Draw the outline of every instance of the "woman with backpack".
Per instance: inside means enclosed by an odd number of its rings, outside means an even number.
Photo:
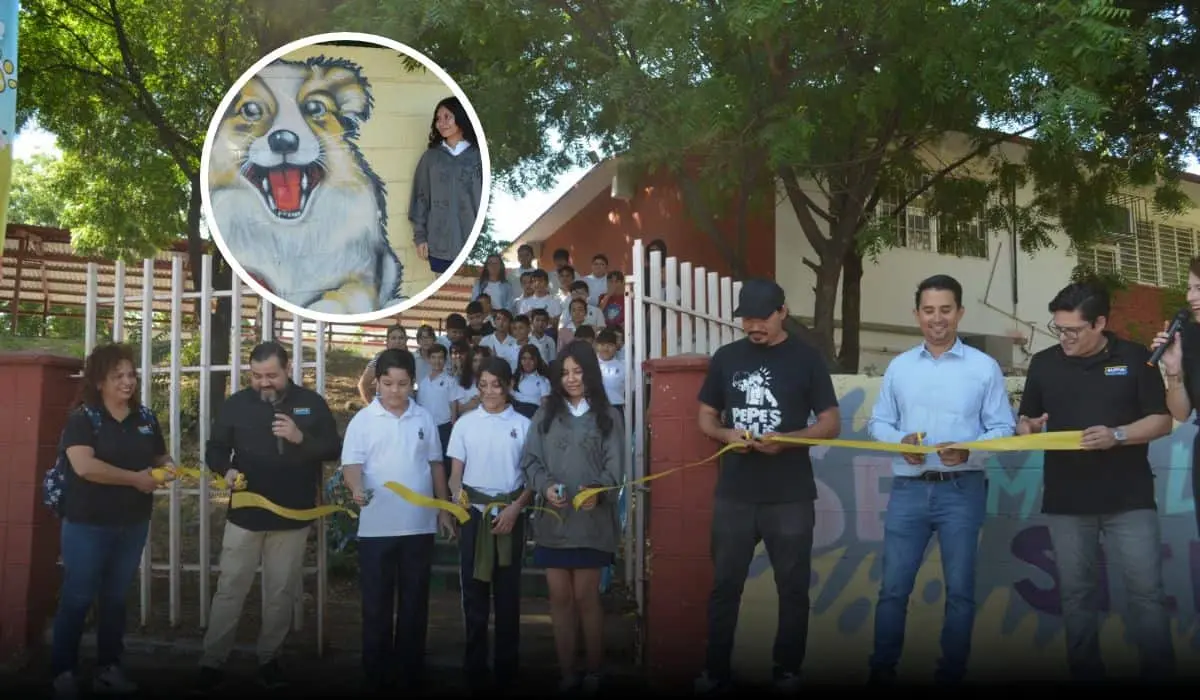
[[[155,490],[161,486],[151,470],[173,465],[155,415],[138,401],[138,380],[132,347],[119,343],[98,346],[86,359],[79,404],[69,415],[60,444],[65,455],[51,472],[61,473],[62,491],[48,491],[47,501],[62,516],[61,551],[63,578],[54,624],[51,656],[54,696],[71,699],[79,693],[78,664],[79,648],[89,610],[96,600],[97,672],[92,682],[95,693],[129,694],[138,688],[125,676],[120,665],[126,617],[126,603],[147,539]]]

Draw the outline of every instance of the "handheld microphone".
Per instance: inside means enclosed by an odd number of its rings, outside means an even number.
[[[272,392],[263,392],[261,395],[262,400],[270,405],[274,416],[278,402],[278,397]],[[276,436],[277,446],[278,455],[284,455],[284,441],[282,437]]]
[[[1158,365],[1166,351],[1174,342],[1175,334],[1179,332],[1187,321],[1191,318],[1192,314],[1191,310],[1185,307],[1179,310],[1175,315],[1166,332],[1166,342],[1155,350],[1153,352],[1147,362],[1147,365],[1153,367]]]

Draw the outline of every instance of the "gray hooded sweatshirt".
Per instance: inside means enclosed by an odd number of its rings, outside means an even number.
[[[592,409],[580,417],[572,415],[569,409],[559,412],[545,434],[541,431],[546,410],[543,406],[534,415],[526,438],[521,463],[527,484],[543,501],[546,488],[559,482],[565,486],[565,497],[569,501],[584,488],[595,486],[618,486],[623,478],[626,446],[621,415],[609,407],[613,426],[607,437],[602,436]],[[561,519],[539,511],[534,519],[534,538],[537,545],[549,548],[589,548],[616,554],[620,533],[617,491],[601,493],[596,506],[589,511],[577,510],[570,504],[556,511]]]
[[[427,149],[420,158],[414,176],[409,208],[409,219],[413,226],[413,238],[415,246],[426,242],[430,257],[446,260],[454,260],[464,246],[475,223],[481,202],[482,186],[482,163],[481,152],[476,144],[472,144],[457,156],[452,154],[442,145]]]

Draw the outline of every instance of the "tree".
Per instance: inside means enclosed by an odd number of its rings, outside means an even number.
[[[38,153],[26,159],[14,159],[8,215],[8,221],[13,224],[21,224],[60,228],[60,216],[64,208],[63,201],[55,187],[55,176],[60,160],[54,156],[44,153]]]
[[[212,251],[201,236],[200,157],[209,121],[224,94],[242,72],[262,56],[286,42],[305,35],[305,21],[321,21],[332,2],[325,0],[200,0],[25,0],[21,7],[21,109],[18,114],[19,128],[34,118],[41,127],[55,134],[64,157],[53,177],[71,196],[61,218],[79,233],[81,246],[114,258],[135,259],[179,239],[187,240],[190,270],[199,271],[201,255]],[[221,299],[214,305],[212,363],[226,363],[232,311],[228,299]],[[214,284],[228,287],[233,272],[218,255],[214,267]],[[220,407],[225,389],[222,376],[213,381],[212,407]],[[191,282],[198,289],[199,274]]]
[[[1154,40],[1173,30],[1159,4],[1141,3],[1134,11],[1108,0],[1033,2],[1026,0],[894,0],[886,4],[849,2],[644,3],[637,0],[481,3],[464,0],[415,0],[400,7],[380,0],[350,0],[340,9],[343,19],[418,45],[460,80],[487,126],[499,183],[519,187],[558,171],[564,160],[583,165],[584,145],[598,141],[605,153],[622,153],[637,166],[672,170],[692,216],[740,274],[749,216],[775,205],[775,188],[780,185],[815,256],[803,262],[814,275],[813,338],[832,360],[838,291],[842,291],[841,369],[856,372],[863,260],[901,242],[893,219],[910,203],[918,203],[961,237],[972,218],[1012,229],[1027,252],[1053,244],[1050,234],[1060,226],[1075,247],[1086,247],[1111,228],[1110,196],[1124,185],[1155,185],[1157,206],[1170,211],[1183,205],[1175,180],[1187,149],[1150,136],[1185,133],[1184,146],[1193,146],[1196,131],[1178,95],[1145,90],[1156,78],[1190,68],[1160,51],[1155,65]],[[950,163],[933,163],[921,155],[950,132],[968,136],[969,147]],[[996,148],[1017,135],[1030,139],[1027,159],[1007,163]],[[1032,202],[1019,207],[1010,193],[1027,184],[1036,192]],[[548,136],[553,130],[568,147],[556,150]],[[880,201],[897,202],[881,216],[874,214]],[[736,235],[724,236],[722,222],[729,221]],[[1134,108],[1143,96],[1154,102]]]
[[[483,228],[466,262],[475,265],[483,265],[488,257],[493,254],[502,255],[510,243],[495,238],[492,233],[494,225],[489,214],[485,219]]]

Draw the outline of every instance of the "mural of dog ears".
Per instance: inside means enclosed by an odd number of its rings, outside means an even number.
[[[371,116],[374,104],[374,99],[369,81],[363,76],[361,66],[347,59],[321,55],[304,60],[303,65],[314,69],[314,79],[325,82],[323,90],[331,94],[339,110],[338,116],[345,128],[355,130]]]

